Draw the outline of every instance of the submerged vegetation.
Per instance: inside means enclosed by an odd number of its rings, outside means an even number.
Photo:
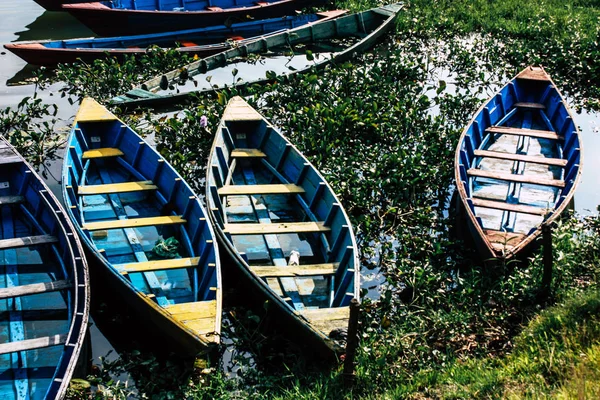
[[[239,93],[283,131],[323,173],[343,202],[358,235],[364,282],[360,344],[356,368],[357,381],[352,391],[344,390],[340,368],[318,369],[299,352],[272,355],[272,342],[282,339],[262,334],[260,314],[235,304],[228,309],[228,338],[239,349],[235,377],[222,366],[200,366],[167,374],[169,366],[147,354],[126,354],[116,363],[108,363],[90,381],[103,390],[95,391],[95,398],[125,398],[130,389],[110,377],[126,368],[136,379],[137,396],[161,398],[296,398],[454,398],[597,397],[600,392],[600,291],[600,218],[569,215],[553,229],[554,273],[550,297],[540,296],[543,264],[538,250],[526,262],[489,266],[478,260],[469,241],[457,233],[452,199],[454,151],[460,132],[483,99],[527,64],[543,64],[577,109],[600,110],[600,71],[597,63],[600,9],[595,1],[530,0],[491,2],[484,0],[410,0],[399,17],[396,31],[374,50],[349,62],[299,76],[279,76],[267,85],[226,90],[190,101],[177,115],[139,114],[127,118],[144,133],[153,134],[159,151],[202,193],[205,162],[216,124],[228,99]],[[65,83],[61,92],[75,102],[88,94],[105,101],[161,70],[181,65],[180,54],[155,50],[141,61],[99,61],[88,65],[60,66],[53,80]],[[52,135],[53,109],[34,98],[0,114],[0,129],[31,159],[55,149],[58,139]],[[376,5],[366,1],[338,1],[336,6],[358,11]],[[49,147],[29,147],[26,139]],[[52,122],[31,125],[40,118]]]

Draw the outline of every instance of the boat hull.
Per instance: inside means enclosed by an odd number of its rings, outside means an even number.
[[[89,252],[95,256],[95,271],[105,283],[103,290],[117,291],[126,303],[152,327],[152,332],[168,340],[172,348],[184,356],[193,356],[201,352],[210,352],[220,340],[221,294],[220,259],[214,243],[214,234],[205,217],[205,211],[191,189],[169,164],[131,129],[100,105],[91,99],[84,99],[68,140],[68,150],[64,157],[62,187],[69,214]]]
[[[582,149],[579,132],[565,101],[548,75],[541,67],[528,67],[519,74],[483,105],[463,132],[458,144],[455,159],[455,176],[458,192],[467,217],[467,224],[483,259],[504,260],[524,253],[535,245],[535,240],[541,233],[543,225],[551,225],[570,205],[579,180],[582,163]]]
[[[60,204],[42,180],[14,149],[0,136],[0,222],[2,229],[0,244],[1,251],[0,304],[0,373],[3,377],[0,387],[0,396],[4,399],[39,398],[63,398],[77,366],[79,356],[85,341],[89,312],[89,282],[87,264],[81,245],[75,231]]]
[[[140,34],[172,31],[174,26],[180,29],[192,29],[228,23],[228,21],[241,22],[251,19],[263,19],[286,15],[292,15],[296,9],[301,9],[305,7],[320,5],[322,1],[300,0],[282,0],[271,3],[238,8],[227,8],[216,11],[155,11],[112,9],[100,3],[68,4],[63,5],[63,9],[71,14],[97,34],[103,36],[135,35]],[[112,21],[108,25],[106,21]]]
[[[140,56],[152,51],[149,47],[154,45],[164,48],[171,48],[183,53],[200,58],[207,57],[243,44],[253,40],[255,36],[263,35],[286,29],[291,29],[320,20],[326,20],[345,14],[345,10],[335,10],[321,13],[247,22],[227,26],[223,25],[189,30],[182,30],[157,34],[127,36],[106,38],[93,38],[71,39],[60,41],[18,42],[5,44],[4,47],[29,63],[34,65],[53,66],[59,63],[73,63],[79,60],[90,63],[97,59],[112,57],[122,60],[127,56]],[[182,47],[174,47],[178,42]]]
[[[304,45],[326,40],[356,36],[360,39],[344,48],[300,65],[296,65],[293,70],[287,70],[283,74],[301,73],[314,68],[322,68],[332,62],[340,62],[351,58],[356,54],[373,46],[393,25],[397,14],[402,8],[402,4],[393,4],[360,13],[317,22],[313,24],[284,32],[260,37],[231,49],[192,63],[184,67],[153,78],[124,94],[113,98],[110,102],[124,108],[141,106],[150,107],[160,107],[173,105],[192,95],[208,92],[214,93],[215,90],[231,86],[241,87],[247,85],[266,82],[271,79],[267,75],[257,78],[244,79],[239,77],[234,84],[228,83],[217,85],[213,79],[211,85],[203,87],[205,80],[201,78],[209,72],[226,65],[233,60],[244,58],[251,54],[261,54],[273,49],[298,45]],[[182,79],[182,69],[186,72],[186,77]]]

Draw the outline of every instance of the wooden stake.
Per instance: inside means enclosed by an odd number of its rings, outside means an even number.
[[[547,298],[550,294],[550,290],[552,278],[553,255],[552,248],[552,231],[551,226],[547,224],[543,224],[542,227],[543,260],[542,295]]]
[[[348,327],[346,350],[343,373],[344,379],[344,386],[347,388],[352,388],[355,380],[354,367],[354,361],[358,344],[358,323],[360,307],[359,301],[355,298],[352,298],[350,305],[350,311]]]

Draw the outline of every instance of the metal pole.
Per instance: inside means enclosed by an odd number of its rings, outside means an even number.
[[[360,307],[359,301],[355,298],[353,298],[349,306],[350,310],[347,336],[346,351],[344,362],[343,374],[344,380],[344,386],[347,388],[352,388],[355,380],[354,367],[354,361],[358,344],[358,323]]]

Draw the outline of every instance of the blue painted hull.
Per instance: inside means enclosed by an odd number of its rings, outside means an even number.
[[[89,312],[89,288],[87,264],[75,231],[60,204],[41,179],[12,147],[0,136],[0,377],[0,399],[53,399],[63,398],[73,373],[86,335]]]
[[[550,78],[542,68],[528,67],[519,74],[481,107],[464,131],[459,141],[455,158],[455,178],[460,197],[467,213],[467,222],[483,258],[506,259],[514,256],[530,246],[541,233],[542,225],[552,223],[569,205],[580,178],[582,162],[582,149],[579,132],[567,105]]]
[[[200,352],[210,351],[219,340],[221,313],[221,288],[220,263],[212,229],[205,216],[205,211],[190,187],[169,164],[131,129],[91,99],[85,99],[76,118],[75,124],[69,138],[63,166],[63,194],[71,217],[85,244],[95,256],[102,274],[114,290],[167,341],[169,346],[183,355],[193,356]],[[109,290],[101,287],[95,290]]]
[[[208,165],[206,192],[209,215],[222,245],[233,258],[242,273],[297,329],[321,345],[320,350],[339,353],[344,347],[335,339],[335,333],[346,329],[348,322],[348,306],[353,297],[359,299],[359,264],[357,247],[350,221],[331,188],[307,159],[276,129],[238,96],[230,101],[216,133]]]
[[[235,22],[241,22],[253,19],[264,19],[287,15],[293,15],[295,11],[310,6],[317,6],[323,4],[323,0],[283,0],[259,2],[242,0],[235,3],[223,0],[213,1],[200,1],[185,3],[177,2],[161,0],[157,9],[157,2],[153,1],[121,2],[102,2],[64,5],[63,8],[100,36],[112,36],[131,35],[172,31],[174,26],[180,29],[192,29]]]
[[[103,38],[91,38],[8,43],[3,46],[29,63],[34,65],[53,66],[59,63],[72,63],[77,61],[92,62],[96,59],[111,57],[123,58],[129,55],[144,55],[150,46],[157,46],[163,48],[175,48],[178,52],[189,53],[198,57],[206,57],[253,40],[255,36],[270,34],[278,31],[295,28],[318,20],[322,18],[331,18],[342,14],[346,11],[333,11],[324,13],[303,15],[246,22],[229,26],[221,25],[196,29],[153,34]]]

